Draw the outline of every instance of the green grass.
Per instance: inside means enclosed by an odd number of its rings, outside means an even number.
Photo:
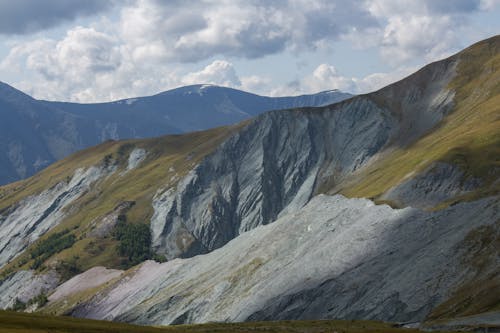
[[[421,330],[397,328],[388,323],[369,321],[340,321],[330,320],[263,322],[229,323],[214,323],[195,325],[183,325],[160,327],[137,326],[120,323],[80,319],[68,317],[55,317],[43,315],[20,313],[5,311],[0,311],[0,333],[109,333],[186,333],[190,332],[205,333],[230,333],[238,332],[242,333],[251,332],[282,333],[288,332],[303,333],[402,333],[417,333]]]
[[[482,180],[483,186],[477,191],[449,202],[445,205],[458,201],[473,200],[489,195],[500,192],[500,183],[493,184],[500,176],[500,35],[475,45],[452,57],[459,57],[457,74],[448,87],[456,92],[454,109],[438,126],[408,147],[397,147],[357,175],[348,185],[340,189],[340,193],[350,197],[365,197],[377,199],[384,193],[410,176],[418,174],[434,162],[441,161],[456,165],[464,171],[466,177],[474,177]]]
[[[235,126],[222,127],[206,131],[196,132],[183,135],[171,135],[153,139],[118,141],[107,142],[100,145],[77,153],[51,166],[42,172],[26,180],[0,187],[0,211],[8,208],[24,197],[34,195],[63,181],[68,181],[76,169],[106,163],[115,163],[119,169],[110,176],[97,182],[89,191],[73,202],[63,221],[43,236],[10,263],[0,270],[0,277],[21,269],[27,269],[33,265],[34,259],[29,254],[32,250],[63,230],[70,230],[77,240],[72,247],[59,251],[48,258],[44,257],[43,267],[54,267],[58,261],[69,261],[78,256],[79,269],[86,270],[97,265],[113,268],[120,268],[124,258],[119,255],[117,249],[119,242],[110,238],[89,238],[86,234],[90,231],[92,222],[110,213],[123,201],[134,201],[135,205],[125,212],[128,223],[149,223],[153,210],[151,203],[153,197],[159,188],[168,188],[176,185],[177,181],[204,157],[218,147],[223,140],[248,123],[245,122]],[[144,162],[138,167],[123,174],[126,168],[129,152],[136,147],[146,149],[148,154]],[[102,249],[97,254],[95,249]]]

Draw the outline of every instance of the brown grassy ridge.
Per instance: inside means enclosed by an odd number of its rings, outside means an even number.
[[[500,182],[495,182],[500,177],[500,36],[496,36],[471,46],[444,62],[458,56],[457,74],[449,84],[449,89],[456,91],[454,108],[438,126],[409,146],[396,148],[385,156],[361,172],[352,183],[339,191],[348,197],[360,197],[377,198],[394,186],[402,182],[408,174],[417,174],[434,162],[441,161],[459,166],[465,173],[465,177],[473,177],[481,179],[484,185],[480,190],[460,198],[455,198],[455,201],[473,200],[500,192]]]
[[[247,124],[245,122],[235,126],[229,126],[181,135],[172,135],[151,139],[116,141],[110,141],[74,154],[54,164],[45,170],[26,180],[0,187],[0,211],[7,209],[23,198],[37,194],[61,182],[68,181],[77,169],[101,164],[110,159],[119,169],[106,178],[98,181],[90,190],[75,201],[67,212],[67,217],[58,225],[45,234],[14,260],[0,270],[0,274],[4,275],[20,269],[28,269],[33,262],[29,255],[29,250],[54,233],[69,229],[77,238],[77,242],[71,247],[48,259],[46,263],[62,260],[66,261],[78,256],[79,267],[83,270],[99,265],[114,268],[118,267],[121,259],[116,251],[116,241],[110,238],[100,239],[86,237],[91,222],[109,213],[123,201],[134,201],[135,205],[126,213],[129,223],[148,223],[153,211],[151,204],[152,198],[158,189],[175,186],[178,180],[190,170],[204,157],[209,154],[228,137]],[[145,148],[148,156],[137,168],[123,173],[126,167],[129,154],[135,148]]]
[[[392,324],[373,321],[350,321],[328,320],[302,321],[256,322],[234,323],[213,323],[193,325],[182,325],[158,327],[138,326],[121,323],[91,320],[68,317],[60,317],[4,311],[0,311],[0,333],[109,333],[191,333],[228,333],[238,332],[245,333],[255,332],[278,333],[374,333],[417,333],[422,331],[414,329],[395,328]]]

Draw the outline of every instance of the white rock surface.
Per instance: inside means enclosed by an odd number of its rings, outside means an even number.
[[[17,298],[21,301],[25,303],[42,293],[47,293],[55,288],[59,281],[58,274],[52,270],[45,274],[37,275],[33,271],[29,270],[30,271],[19,271],[0,282],[0,309],[6,309],[12,306]]]
[[[397,122],[388,111],[380,108],[368,99],[359,98],[349,103],[345,103],[320,112],[310,111],[292,111],[267,113],[227,140],[212,154],[207,157],[181,180],[175,189],[169,189],[155,197],[153,204],[155,212],[151,222],[151,226],[154,250],[170,258],[187,257],[208,252],[220,247],[241,233],[257,226],[273,222],[283,212],[291,212],[300,208],[308,202],[317,188],[326,178],[339,180],[369,162],[370,158],[380,151],[396,132]]]
[[[130,170],[135,168],[145,159],[147,155],[147,151],[145,149],[141,148],[134,148],[131,152],[129,156],[128,161],[127,170]]]
[[[128,273],[86,303],[73,310],[73,315],[90,318],[123,320],[143,324],[162,324],[225,321],[331,318],[375,319],[397,321],[420,321],[459,284],[474,276],[474,268],[463,266],[462,256],[467,252],[462,243],[468,233],[484,225],[498,226],[499,197],[470,203],[459,204],[438,212],[426,212],[410,208],[395,210],[386,205],[376,206],[369,200],[319,195],[298,212],[283,216],[274,223],[258,227],[239,236],[218,250],[188,259],[177,259],[161,264],[150,261],[143,264],[133,273]]]
[[[434,127],[453,108],[455,92],[449,89],[448,84],[455,74],[456,59],[436,63],[426,67],[407,79],[368,95],[360,96],[320,109],[311,108],[267,113],[258,117],[247,126],[228,139],[178,183],[177,188],[160,191],[153,201],[154,213],[151,223],[154,250],[170,258],[189,257],[219,248],[238,235],[255,227],[273,222],[279,217],[298,210],[306,204],[326,182],[330,188],[341,185],[343,181],[354,172],[366,166],[388,147],[396,149],[411,143]]]
[[[28,246],[53,227],[60,223],[65,216],[64,209],[69,206],[87,190],[97,180],[113,170],[109,168],[97,167],[91,167],[85,170],[83,169],[77,169],[70,182],[61,182],[51,188],[47,189],[41,193],[24,199],[0,215],[0,267],[6,264]]]
[[[120,276],[124,272],[121,270],[108,269],[100,266],[96,266],[88,270],[83,273],[78,275],[67,281],[61,285],[48,297],[49,301],[56,301],[64,297],[83,291],[93,288],[97,287],[111,280]]]

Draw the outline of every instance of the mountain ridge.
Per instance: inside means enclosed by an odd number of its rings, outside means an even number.
[[[435,63],[384,90],[323,107],[271,111],[239,124],[200,132],[145,140],[111,141],[71,156],[29,179],[0,188],[0,240],[20,246],[0,249],[3,279],[0,285],[0,294],[9,294],[23,286],[23,303],[43,292],[51,293],[71,276],[86,277],[62,270],[69,265],[84,273],[96,266],[125,270],[120,278],[48,303],[43,311],[145,323],[183,323],[218,320],[225,321],[282,318],[307,318],[321,307],[321,318],[337,317],[413,321],[449,318],[495,310],[499,300],[492,291],[499,287],[498,250],[499,173],[497,148],[500,57],[500,36],[475,45],[443,61]],[[160,264],[150,261],[137,265],[119,253],[120,241],[112,232],[123,224],[149,226],[151,253],[138,253],[145,258],[168,262]],[[75,243],[41,258],[31,255],[54,238],[72,237]],[[255,291],[267,290],[261,299],[251,299],[249,290],[262,283]],[[285,263],[311,268],[305,271],[282,268]],[[283,259],[273,263],[265,254],[272,253]],[[7,307],[14,301],[11,297],[0,306]],[[8,228],[22,228],[9,234]],[[490,291],[491,298],[481,297]]]
[[[181,95],[178,91],[192,91],[201,89],[202,85],[180,88],[150,96],[126,99],[107,103],[83,104],[37,100],[3,82],[0,91],[0,118],[2,122],[0,137],[2,144],[0,156],[0,185],[30,176],[53,162],[81,149],[95,145],[110,139],[127,139],[152,137],[168,134],[175,134],[237,123],[267,110],[299,106],[328,104],[352,96],[341,92],[323,93],[293,97],[276,98],[260,96],[229,88],[213,86],[202,95]]]

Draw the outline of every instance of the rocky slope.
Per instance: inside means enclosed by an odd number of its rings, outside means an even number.
[[[295,107],[327,105],[352,96],[338,91],[329,91],[311,95],[275,98],[260,96],[233,89],[207,85],[188,86],[168,91],[152,96],[135,98],[108,103],[92,104],[82,104],[39,101],[5,84],[0,82],[0,185],[30,176],[54,162],[78,150],[95,145],[110,139],[145,138],[204,129],[236,123],[269,110]]]
[[[298,212],[285,215],[270,225],[258,227],[237,237],[225,246],[208,254],[188,259],[178,259],[162,264],[149,261],[122,275],[120,279],[102,288],[94,297],[70,310],[72,315],[99,319],[120,320],[144,324],[196,323],[218,321],[272,320],[341,318],[346,319],[362,318],[395,321],[421,321],[463,281],[470,280],[477,272],[467,269],[465,259],[471,250],[464,245],[465,238],[479,228],[492,228],[497,235],[500,231],[498,221],[499,198],[460,204],[438,212],[429,213],[410,208],[396,210],[384,205],[377,206],[365,199],[348,199],[344,197],[318,195]]]
[[[150,323],[198,322],[208,320],[237,320],[322,317],[373,318],[388,320],[421,320],[429,316],[438,318],[478,313],[493,309],[500,300],[491,292],[500,286],[498,259],[499,129],[500,67],[500,36],[479,43],[450,58],[429,65],[405,79],[372,94],[358,96],[326,107],[273,111],[234,126],[157,139],[108,142],[60,161],[28,180],[0,188],[0,244],[7,244],[14,234],[16,247],[0,254],[3,261],[0,295],[28,283],[23,276],[58,273],[61,283],[71,276],[97,266],[126,269],[138,261],[123,253],[119,233],[125,226],[137,234],[148,224],[150,238],[143,236],[153,253],[139,253],[138,258],[170,259],[162,265],[147,261],[102,284],[49,302],[42,311]],[[320,193],[341,194],[351,197],[365,197],[397,207],[414,206],[437,212],[376,206],[366,199],[347,199],[342,196],[316,196]],[[49,255],[37,256],[37,248],[56,248]],[[75,242],[64,247],[54,245],[69,237]],[[20,218],[23,211],[34,219]]]

